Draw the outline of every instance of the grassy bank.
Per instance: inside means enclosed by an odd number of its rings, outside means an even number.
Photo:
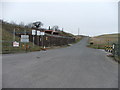
[[[20,37],[15,36],[15,41],[19,42],[20,44],[20,46],[18,47],[13,47],[13,34],[8,32],[9,31],[7,31],[3,29],[2,30],[2,42],[1,40],[2,44],[2,52],[3,54],[14,53],[18,53],[25,52],[36,51],[40,50],[40,47],[36,45],[35,44],[34,48],[32,42],[26,43],[21,43],[20,41]],[[30,46],[29,47],[29,49],[26,49],[26,45]]]
[[[91,37],[88,42],[88,44],[89,42],[88,47],[98,49],[112,50],[112,52],[116,52],[111,54],[114,54],[110,57],[112,57],[118,62],[120,62],[119,50],[119,46],[116,48],[115,46],[114,50],[112,46],[114,42],[116,45],[120,45],[118,43],[118,38],[120,38],[120,34],[106,34],[108,35],[104,35],[93,37]]]
[[[89,38],[88,44],[89,43],[88,47],[94,48],[97,49],[105,49],[105,45],[112,45],[114,43],[118,43],[118,36],[120,35],[116,34],[105,34],[107,35],[102,35]],[[91,45],[91,43],[92,43],[92,44]]]
[[[40,51],[41,49],[41,47],[37,45],[32,46],[34,45],[33,44],[32,42],[26,43],[24,43],[20,42],[20,37],[16,36],[15,35],[15,39],[14,41],[14,37],[13,33],[15,28],[15,32],[24,32],[26,30],[27,32],[31,32],[31,28],[30,28],[23,26],[18,25],[13,23],[14,24],[8,23],[3,21],[2,24],[2,28],[0,30],[2,31],[1,36],[2,36],[2,40],[0,40],[0,41],[2,44],[1,48],[2,46],[2,52],[0,52],[4,54],[15,53],[29,52],[36,51]],[[77,37],[69,33],[67,33],[63,31],[62,30],[59,34],[63,36],[70,37]],[[13,47],[13,42],[15,41],[19,42],[20,46],[18,47]],[[52,45],[54,46],[51,46],[47,49],[49,49],[51,48],[62,47],[61,46],[56,46]],[[80,41],[78,40],[80,39],[76,39],[76,42]],[[63,45],[65,46],[62,46],[63,47],[67,46],[68,45]]]

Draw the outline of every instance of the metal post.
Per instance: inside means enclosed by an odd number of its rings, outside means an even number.
[[[34,34],[33,36],[33,48],[34,46]]]
[[[38,37],[38,47],[39,45],[39,35]]]
[[[44,46],[43,41],[43,34],[42,37],[42,47],[44,47],[43,44]]]
[[[79,35],[79,31],[80,31],[78,27],[78,37]]]
[[[36,32],[36,30],[32,30],[33,42],[33,46],[34,48],[34,43]]]

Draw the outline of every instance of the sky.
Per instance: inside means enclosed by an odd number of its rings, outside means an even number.
[[[14,0],[6,0],[2,1],[2,16],[0,16],[0,18],[6,21],[11,22],[13,21],[17,23],[18,24],[22,22],[25,24],[31,23],[35,21],[40,21],[44,24],[43,28],[47,28],[50,26],[58,25],[60,29],[64,27],[64,31],[77,35],[78,33],[78,27],[79,29],[79,34],[84,35],[91,36],[95,36],[103,34],[116,33],[118,32],[118,0],[76,0],[48,0],[39,0],[41,1],[35,0],[22,0],[18,1]]]

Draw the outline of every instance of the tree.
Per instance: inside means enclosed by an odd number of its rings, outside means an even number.
[[[25,26],[24,22],[20,22],[19,26],[24,27]]]
[[[26,27],[31,28],[33,27],[33,23],[28,23],[30,24],[26,25]]]
[[[59,29],[60,28],[56,25],[52,27],[53,30],[58,31]]]
[[[38,30],[42,25],[43,27],[43,23],[39,21],[33,23],[33,27],[37,28]]]

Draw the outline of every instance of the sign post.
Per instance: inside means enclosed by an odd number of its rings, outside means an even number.
[[[44,42],[43,37],[45,34],[45,32],[40,32],[40,34],[42,37],[42,47],[44,47]]]
[[[40,31],[37,31],[38,41],[38,47],[39,45],[39,41]]]
[[[33,40],[33,48],[34,46],[34,37],[36,34],[36,30],[32,30]]]
[[[30,42],[29,41],[29,35],[21,35],[21,42],[25,43],[25,50],[27,53],[27,47],[26,43]]]
[[[29,42],[29,35],[21,35],[21,42],[26,42],[24,43]]]

